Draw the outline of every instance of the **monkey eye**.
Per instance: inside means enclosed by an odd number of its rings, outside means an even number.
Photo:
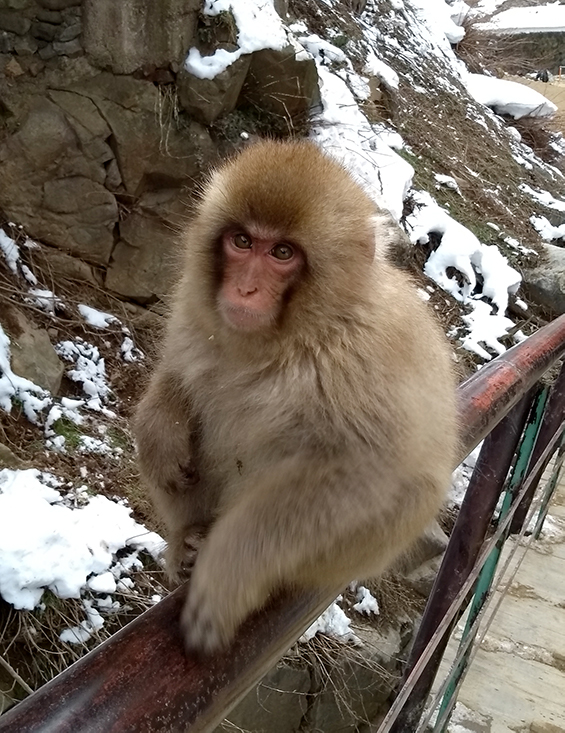
[[[277,259],[282,260],[288,260],[292,258],[294,254],[294,250],[290,245],[286,244],[278,244],[271,250],[270,254]]]
[[[247,235],[241,234],[236,234],[233,238],[233,243],[237,248],[242,249],[251,249],[251,240]]]

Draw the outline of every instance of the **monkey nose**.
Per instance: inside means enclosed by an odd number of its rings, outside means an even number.
[[[250,296],[258,292],[258,287],[254,285],[250,285],[246,286],[244,285],[239,287],[239,291],[241,296],[245,297],[246,296]]]

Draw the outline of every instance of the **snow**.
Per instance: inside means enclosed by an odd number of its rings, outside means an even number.
[[[16,275],[18,271],[17,265],[19,258],[19,249],[13,240],[0,228],[0,249],[2,252],[9,268]]]
[[[479,74],[469,74],[466,79],[467,88],[472,97],[478,102],[492,108],[496,113],[509,115],[515,119],[519,119],[525,116],[538,117],[552,116],[557,110],[557,106],[537,91],[517,82]]]
[[[555,32],[565,32],[565,6],[557,2],[533,7],[515,7],[501,12],[493,16],[488,23],[477,24],[481,30],[493,30],[504,33],[511,33],[515,32],[524,33]]]
[[[536,201],[547,207],[561,212],[565,212],[565,201],[560,200],[555,198],[552,194],[547,191],[541,190],[542,191],[537,191],[529,186],[525,183],[523,183],[518,186],[521,190],[529,195]]]
[[[45,475],[34,469],[15,471],[5,469],[0,471],[0,594],[17,609],[32,609],[38,606],[45,590],[49,589],[60,598],[79,598],[85,588],[102,593],[111,593],[115,587],[115,577],[107,571],[117,563],[116,552],[129,547],[137,557],[138,550],[146,550],[156,556],[164,541],[157,535],[149,532],[131,517],[131,509],[100,494],[86,499],[86,503],[76,506],[66,497],[47,483]]]
[[[85,404],[90,410],[101,411],[110,417],[114,414],[102,405],[110,394],[110,389],[106,380],[105,361],[101,356],[98,347],[79,338],[74,341],[67,340],[59,343],[55,346],[56,352],[64,359],[75,363],[75,368],[67,371],[67,376],[72,380],[82,384],[82,389],[86,396]]]
[[[126,334],[120,347],[120,352],[122,357],[125,362],[130,362],[130,363],[138,361],[144,358],[144,355],[142,351],[136,347],[131,337]]]
[[[351,621],[337,602],[333,602],[322,614],[304,633],[299,639],[299,643],[305,643],[311,640],[316,634],[321,633],[338,639],[344,642],[350,642],[356,644],[360,643],[358,637],[351,631],[350,627]]]
[[[10,344],[9,340],[0,324],[0,408],[6,412],[11,412],[13,398],[21,402],[24,413],[29,421],[37,425],[39,419],[38,414],[47,407],[50,402],[50,398],[45,390],[29,380],[14,374],[10,364]]]
[[[482,446],[482,441],[461,463],[453,472],[448,498],[451,503],[457,506],[461,506],[472,474]]]
[[[185,62],[186,71],[201,79],[212,79],[225,70],[243,55],[264,49],[281,49],[290,44],[281,19],[274,9],[273,0],[206,0],[202,11],[203,15],[216,16],[225,11],[231,11],[238,30],[237,37],[238,49],[234,51],[218,49],[210,56],[202,56],[198,49],[192,47]]]
[[[485,359],[493,358],[479,345],[482,341],[497,353],[501,353],[506,349],[497,341],[515,324],[504,316],[508,305],[509,293],[515,293],[521,281],[521,274],[509,265],[507,260],[495,246],[482,244],[473,233],[455,220],[426,193],[418,192],[413,195],[414,210],[405,223],[412,243],[428,243],[431,233],[441,237],[439,245],[426,261],[424,272],[457,300],[472,307],[473,312],[463,318],[469,328],[469,332],[462,342],[463,347],[473,351]],[[458,279],[447,274],[450,267],[456,269],[462,277]],[[488,298],[492,304],[484,302],[479,298]],[[483,281],[479,286],[478,274]]]
[[[359,108],[352,93],[343,79],[330,71],[319,61],[318,70],[320,77],[323,111],[314,119],[311,136],[325,151],[331,153],[351,171],[372,198],[398,221],[403,212],[403,201],[411,184],[414,172],[412,166],[396,153],[391,144],[398,144],[398,136],[392,136],[383,128],[370,124]]]
[[[377,57],[374,52],[370,51],[365,65],[365,73],[376,77],[382,81],[385,86],[392,90],[398,90],[399,86],[399,78],[397,73],[389,66]]]
[[[565,238],[565,224],[555,226],[550,223],[546,217],[534,215],[530,217],[530,221],[543,240],[546,241],[560,240]]]
[[[462,195],[458,185],[455,179],[451,176],[434,173],[434,178],[437,184],[437,188],[444,186],[449,189],[454,191],[460,195]]]
[[[465,35],[465,30],[455,22],[452,16],[452,8],[443,0],[413,0],[412,4],[421,14],[427,17],[429,23],[440,29],[444,34],[447,41],[452,44],[456,44],[460,42]],[[460,11],[458,7],[453,14],[456,18],[460,18]],[[462,19],[458,22],[462,22],[463,18]]]
[[[83,304],[78,304],[78,310],[87,323],[92,326],[99,329],[107,328],[111,323],[119,323],[119,321],[116,317],[112,315]]]
[[[359,585],[357,589],[357,600],[358,602],[353,605],[353,609],[362,614],[369,616],[372,614],[377,615],[379,614],[379,608],[377,600],[366,587]]]
[[[57,307],[62,305],[62,302],[51,290],[32,288],[29,291],[29,296],[25,299],[51,316],[54,316]]]

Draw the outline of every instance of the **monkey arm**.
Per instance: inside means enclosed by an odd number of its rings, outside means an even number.
[[[228,643],[241,623],[249,613],[263,606],[270,594],[282,586],[294,585],[332,587],[382,570],[395,553],[394,538],[398,524],[395,510],[399,505],[398,480],[389,469],[381,470],[373,463],[369,465],[344,456],[327,462],[294,457],[249,478],[238,493],[239,498],[222,512],[201,549],[194,568],[182,620],[188,647],[211,651]]]
[[[192,547],[204,533],[212,518],[211,496],[207,494],[198,474],[193,455],[193,438],[191,426],[191,407],[187,393],[178,376],[164,369],[157,369],[137,410],[133,426],[137,445],[139,463],[142,477],[150,492],[153,503],[159,517],[165,524],[167,540],[167,571],[172,578],[179,579],[182,568],[190,558]]]

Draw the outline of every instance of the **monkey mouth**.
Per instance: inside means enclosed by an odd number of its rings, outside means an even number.
[[[231,327],[239,331],[257,331],[266,328],[273,324],[274,318],[273,314],[260,311],[244,306],[222,302],[220,310],[225,322]]]

